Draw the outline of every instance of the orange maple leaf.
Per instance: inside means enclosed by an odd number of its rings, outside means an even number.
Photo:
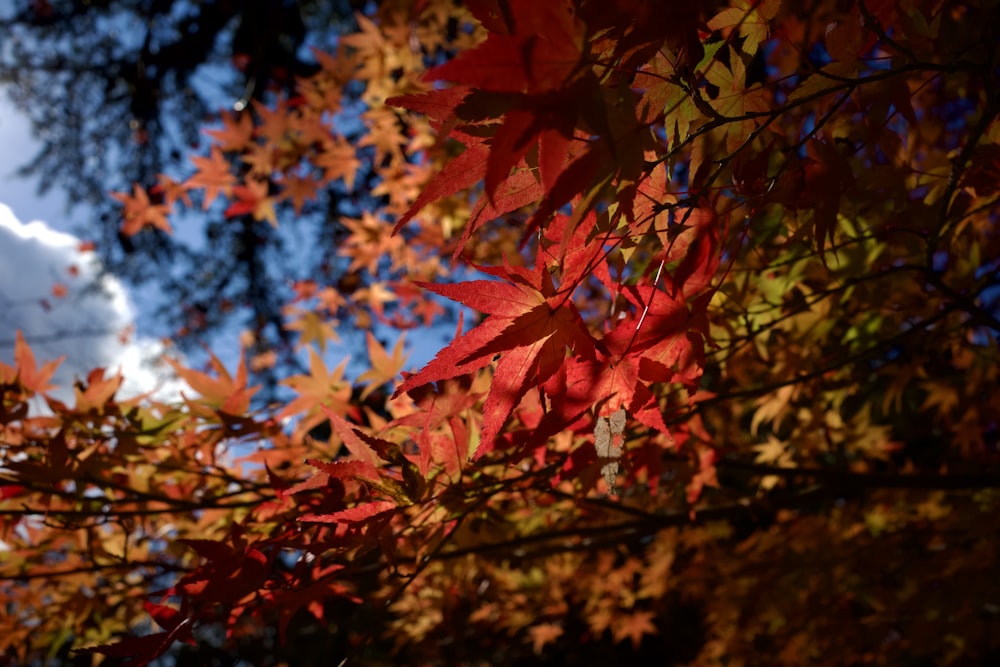
[[[347,363],[346,359],[330,372],[319,353],[310,347],[310,369],[308,374],[295,375],[280,382],[296,392],[298,396],[286,405],[278,415],[279,419],[299,414],[307,415],[299,427],[306,431],[326,419],[326,415],[319,408],[323,405],[329,406],[331,412],[338,414],[346,412],[351,396],[351,386],[342,379]]]
[[[348,189],[352,189],[356,173],[362,164],[357,157],[355,148],[342,138],[332,137],[323,143],[318,153],[311,161],[318,167],[324,169],[323,182],[331,182],[341,177]]]
[[[377,275],[379,261],[384,257],[392,257],[404,245],[402,237],[393,235],[391,225],[365,211],[360,220],[349,218],[341,218],[341,223],[349,229],[351,233],[338,251],[338,255],[353,259],[347,270],[351,273],[365,267],[372,276]]]
[[[280,199],[292,201],[296,214],[300,213],[303,206],[307,200],[315,200],[319,185],[315,179],[307,177],[305,178],[292,174],[288,174],[281,182],[283,188]]]
[[[543,648],[548,644],[553,642],[563,634],[563,629],[560,625],[553,623],[543,623],[532,627],[528,630],[532,640],[534,653],[537,655],[541,654]]]
[[[276,169],[277,159],[277,150],[270,144],[254,144],[242,154],[242,161],[246,164],[250,166],[250,175],[263,178],[268,178]]]
[[[117,192],[110,193],[112,197],[124,205],[122,233],[128,236],[132,236],[140,231],[148,224],[160,229],[167,233],[171,233],[172,229],[166,217],[169,210],[165,204],[152,204],[145,189],[137,184],[133,184],[133,195]]]
[[[157,180],[157,185],[150,190],[154,193],[162,194],[164,202],[169,209],[173,207],[174,203],[179,199],[187,206],[191,206],[190,198],[187,193],[188,188],[185,183],[180,183],[165,174],[159,174]]]
[[[260,118],[259,129],[259,135],[273,144],[280,144],[285,138],[290,129],[290,117],[285,100],[279,100],[273,110],[269,108],[264,104],[254,100],[254,109]]]
[[[204,132],[215,139],[218,146],[224,151],[241,151],[251,142],[254,131],[253,121],[249,113],[243,113],[231,114],[227,113],[222,116],[224,128],[220,130],[205,129]]]
[[[15,339],[14,366],[10,366],[0,361],[0,380],[5,384],[10,384],[19,381],[22,387],[30,391],[42,393],[56,388],[48,383],[65,356],[53,361],[46,362],[42,367],[38,368],[33,352],[25,340],[21,331],[17,330]]]
[[[209,351],[211,368],[215,371],[216,377],[186,367],[171,358],[165,359],[186,383],[200,395],[200,400],[190,400],[188,404],[203,405],[230,415],[245,415],[249,409],[250,398],[258,391],[259,387],[247,387],[248,373],[242,349],[235,377],[231,375],[219,359]]]
[[[233,187],[236,183],[236,177],[230,172],[230,165],[224,157],[218,146],[212,146],[210,157],[191,156],[191,160],[199,170],[187,180],[187,186],[204,188],[205,192],[203,203],[203,209],[207,209],[219,194],[227,197],[231,195]]]
[[[77,411],[86,412],[93,410],[101,412],[115,394],[122,383],[123,378],[120,372],[106,378],[103,369],[98,368],[93,370],[88,374],[85,387],[79,383],[74,386],[74,391]]]
[[[620,642],[627,638],[631,639],[634,647],[638,648],[644,635],[649,634],[656,634],[657,630],[653,622],[655,615],[653,611],[637,611],[630,614],[616,616],[612,621],[612,632],[616,642]]]

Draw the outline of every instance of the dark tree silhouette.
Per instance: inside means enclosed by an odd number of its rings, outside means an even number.
[[[38,179],[41,194],[55,187],[63,189],[72,205],[87,206],[91,223],[78,233],[94,240],[106,268],[135,285],[155,281],[163,297],[158,308],[161,326],[189,348],[229,324],[254,331],[259,347],[276,350],[284,363],[295,363],[279,316],[291,280],[322,274],[335,280],[343,265],[330,259],[328,250],[344,229],[336,222],[348,200],[334,192],[296,217],[292,227],[279,231],[246,215],[226,219],[215,207],[205,215],[187,215],[181,233],[171,236],[153,230],[131,237],[121,234],[121,208],[108,191],[129,191],[133,182],[152,188],[161,173],[188,174],[190,148],[203,140],[200,130],[223,110],[246,110],[254,100],[265,102],[293,92],[296,78],[316,71],[310,47],[332,51],[339,34],[354,28],[353,12],[362,4],[349,0],[214,0],[199,2],[180,0],[73,1],[20,0],[8,11],[0,10],[0,30],[5,35],[0,53],[0,83],[20,110],[26,114],[43,148],[17,173]]]

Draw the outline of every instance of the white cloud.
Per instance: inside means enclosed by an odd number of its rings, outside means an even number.
[[[120,369],[126,379],[119,397],[152,392],[157,399],[176,400],[182,385],[162,361],[165,346],[157,340],[134,335],[135,309],[123,285],[112,276],[100,275],[100,265],[94,253],[81,249],[81,241],[73,236],[53,229],[41,222],[22,223],[8,206],[0,204],[0,359],[10,363],[16,331],[21,330],[39,362],[66,356],[53,381],[61,387],[54,395],[65,401],[72,395],[72,383],[93,368],[102,367],[113,373]]]

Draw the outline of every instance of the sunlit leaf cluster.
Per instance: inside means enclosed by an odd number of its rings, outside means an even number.
[[[90,656],[129,656],[142,665],[217,627],[227,646],[277,649],[293,632],[321,633],[348,664],[506,664],[535,659],[573,665],[636,658],[655,664],[743,665],[968,664],[1000,656],[991,626],[1000,610],[997,543],[1000,464],[998,361],[1000,114],[995,5],[987,2],[557,2],[434,0],[378,4],[297,89],[297,95],[227,114],[189,173],[164,175],[159,201],[140,187],[120,194],[126,235],[169,230],[172,210],[227,200],[226,217],[251,215],[261,226],[286,225],[274,203],[290,202],[296,214],[329,187],[373,195],[379,205],[341,223],[349,232],[329,253],[348,260],[354,283],[299,282],[283,323],[307,357],[307,367],[282,381],[295,397],[280,406],[256,407],[248,368],[268,360],[241,356],[234,371],[213,355],[209,369],[175,368],[192,389],[181,406],[115,398],[118,379],[97,370],[79,384],[72,407],[45,396],[50,366],[39,367],[22,341],[13,367],[1,366],[0,587],[9,613],[0,618],[0,649],[24,659],[65,644]],[[443,316],[445,299],[465,306],[467,319],[429,364],[410,370],[403,349],[377,339],[395,327],[412,341]],[[341,322],[366,330],[368,368],[354,381],[324,355]],[[341,89],[361,89],[363,140],[345,141]]]

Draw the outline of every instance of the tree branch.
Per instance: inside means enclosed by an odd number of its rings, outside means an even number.
[[[720,468],[746,471],[760,475],[781,477],[785,479],[810,478],[833,485],[831,491],[843,490],[852,491],[859,489],[963,490],[976,490],[1000,488],[1000,473],[914,473],[902,474],[869,472],[865,473],[829,468],[794,467],[788,468],[729,459],[724,459],[715,465]]]

